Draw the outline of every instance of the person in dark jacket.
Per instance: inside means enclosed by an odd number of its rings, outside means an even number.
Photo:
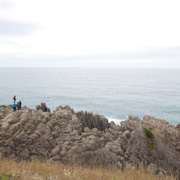
[[[20,106],[20,111],[21,109],[21,105],[22,107],[21,99],[19,102]]]
[[[13,106],[13,110],[16,111],[16,104],[14,102]]]
[[[14,103],[16,102],[16,96],[13,97]]]
[[[20,110],[20,104],[21,103],[17,102],[17,109]]]
[[[19,110],[21,110],[21,106],[22,104],[20,100],[17,104],[18,111]]]

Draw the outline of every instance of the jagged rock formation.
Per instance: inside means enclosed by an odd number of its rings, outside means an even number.
[[[109,167],[113,167],[124,168],[128,163],[138,166],[142,163],[147,166],[153,167],[156,174],[161,173],[169,173],[180,174],[180,129],[163,120],[159,120],[149,116],[144,116],[143,120],[136,118],[133,119],[132,117],[128,120],[121,122],[121,126],[115,125],[114,122],[109,123],[105,117],[85,112],[76,112],[68,106],[64,107],[58,106],[54,112],[44,112],[42,110],[34,110],[24,107],[20,111],[12,112],[12,106],[0,106],[0,151],[3,156],[18,159],[31,160],[35,158],[51,161],[58,161],[63,163],[89,165],[99,165]],[[148,128],[154,135],[153,139],[148,137],[143,128]]]
[[[99,114],[93,115],[93,113],[85,112],[85,113],[82,111],[78,112],[77,111],[76,115],[80,121],[84,128],[85,127],[89,127],[91,129],[96,128],[101,131],[102,131],[108,128],[109,126],[108,119],[107,119],[103,116],[97,115]]]
[[[50,107],[49,109],[46,105],[46,103],[41,103],[41,105],[37,105],[36,108],[36,110],[42,110],[44,112],[50,112]]]

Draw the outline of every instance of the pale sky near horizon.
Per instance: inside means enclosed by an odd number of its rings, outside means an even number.
[[[143,0],[93,0],[89,1],[85,0],[55,0],[51,1],[47,0],[0,0],[0,67],[119,67],[180,68],[180,25],[179,21],[180,15],[180,0],[153,0],[149,1]]]

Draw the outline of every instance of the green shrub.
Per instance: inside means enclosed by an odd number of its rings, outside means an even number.
[[[19,173],[13,174],[9,173],[9,174],[2,176],[0,176],[0,180],[17,180],[21,178],[21,174]]]
[[[156,145],[153,143],[149,143],[151,144],[148,144],[150,150],[153,150],[154,149]]]
[[[154,135],[149,129],[145,128],[144,127],[144,131],[149,138],[154,139]]]
[[[13,179],[13,175],[11,174],[7,174],[9,175],[3,176],[2,175],[1,180],[9,180]]]
[[[99,160],[95,160],[95,165],[98,165],[100,163]]]

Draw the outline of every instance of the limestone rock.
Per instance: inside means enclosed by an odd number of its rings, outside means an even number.
[[[42,110],[44,112],[50,112],[50,107],[49,109],[46,105],[46,103],[41,103],[41,105],[37,105],[36,108],[36,110]]]
[[[93,113],[85,112],[85,113],[82,111],[78,112],[77,111],[76,115],[84,127],[89,127],[90,129],[97,128],[97,129],[102,131],[109,127],[108,119],[103,116],[97,115],[99,114],[93,115]]]
[[[121,122],[121,127],[112,122],[109,124],[107,119],[103,116],[86,112],[74,112],[74,110],[68,106],[59,106],[52,113],[48,112],[43,112],[46,105],[42,103],[41,105],[37,106],[37,110],[33,110],[26,107],[22,107],[22,110],[14,112],[13,113],[12,106],[0,106],[0,151],[3,156],[16,159],[31,160],[35,158],[42,160],[46,160],[50,162],[55,161],[67,164],[93,165],[107,167],[111,168],[114,167],[123,169],[126,166],[130,164],[139,167],[142,163],[146,166],[153,169],[155,173],[160,176],[165,173],[169,174],[171,173],[180,174],[180,139],[179,126],[176,127],[163,120],[156,119],[150,116],[146,116],[142,119],[131,117],[128,120]],[[154,135],[153,139],[149,138],[144,131],[144,128],[148,128]]]

